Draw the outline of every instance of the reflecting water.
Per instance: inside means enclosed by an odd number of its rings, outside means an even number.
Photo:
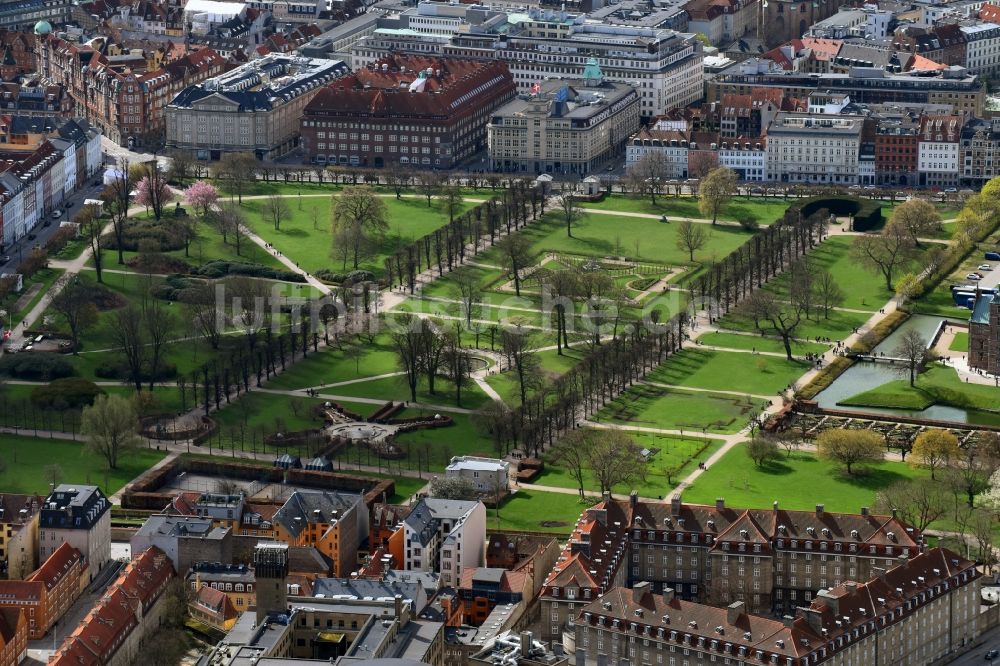
[[[906,378],[899,372],[901,368],[883,363],[857,362],[815,398],[821,407],[832,408],[849,411],[859,411],[921,418],[946,420],[973,424],[1000,425],[1000,414],[939,405],[934,405],[924,410],[910,410],[866,407],[862,408],[838,405],[838,401],[843,400],[891,381]],[[928,315],[913,315],[873,350],[891,355],[903,334],[909,330],[916,330],[929,342],[940,322],[948,318]]]

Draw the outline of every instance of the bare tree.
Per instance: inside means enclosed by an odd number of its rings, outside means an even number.
[[[96,324],[98,319],[98,310],[92,299],[91,290],[75,281],[65,287],[52,299],[51,306],[54,311],[59,314],[69,328],[73,347],[73,355],[77,354],[82,333]]]
[[[559,209],[566,227],[567,236],[572,238],[572,228],[578,223],[584,212],[576,203],[572,193],[564,193],[558,197]]]
[[[91,206],[84,206],[76,220],[80,227],[82,235],[88,240],[94,265],[97,283],[103,283],[103,249],[104,245],[103,230],[103,223]]]
[[[478,276],[465,267],[456,271],[453,275],[453,280],[458,288],[461,302],[462,316],[464,317],[466,328],[471,328],[471,321],[475,313],[478,317],[478,312],[483,293]]]
[[[824,314],[824,318],[829,318],[831,311],[842,304],[847,296],[832,273],[827,270],[819,270],[816,274],[813,284],[815,292],[815,298],[818,307],[822,309]]]
[[[132,172],[128,158],[121,158],[112,180],[100,197],[104,203],[103,207],[110,215],[118,256],[118,264],[123,266],[124,262],[123,250],[125,225],[127,220],[131,193],[135,185],[131,178]],[[101,214],[97,211],[91,211],[91,215],[96,218]],[[101,272],[98,268],[98,277]],[[97,281],[101,281],[99,276]]]
[[[735,173],[730,169],[724,167],[715,169],[708,173],[701,182],[699,188],[699,208],[702,214],[711,217],[712,225],[716,224],[718,216],[724,209],[737,191],[737,181]]]
[[[856,237],[851,246],[851,257],[870,272],[882,275],[887,290],[893,291],[893,277],[897,269],[909,263],[913,259],[915,246],[909,233],[900,225],[889,223],[881,234],[867,234]]]
[[[709,233],[706,229],[704,224],[700,223],[696,223],[690,220],[682,220],[677,227],[677,232],[676,245],[678,249],[689,254],[689,261],[694,262],[694,253],[704,247],[709,239]]]
[[[270,194],[265,202],[262,211],[264,218],[272,222],[275,231],[279,231],[281,222],[290,215],[290,209],[284,198],[275,194]]]
[[[165,307],[162,300],[151,297],[147,297],[142,300],[142,314],[148,348],[149,378],[149,391],[153,390],[154,384],[159,373],[164,350],[175,328],[175,320],[171,311]]]
[[[771,438],[758,436],[753,438],[745,443],[744,447],[747,455],[757,467],[762,467],[765,463],[780,457],[778,446]]]
[[[444,208],[448,215],[449,223],[454,222],[455,217],[461,212],[464,202],[464,198],[461,187],[456,183],[451,183],[443,186],[440,190],[440,197],[443,203]]]
[[[334,197],[333,211],[334,252],[344,259],[345,265],[348,257],[352,258],[354,270],[358,268],[368,246],[385,234],[389,227],[387,209],[383,200],[368,186],[347,187],[339,196]]]
[[[116,347],[124,358],[130,382],[138,393],[142,390],[143,372],[145,365],[147,350],[142,314],[141,310],[134,304],[130,304],[113,312],[111,318],[111,335]]]
[[[590,446],[593,441],[588,430],[577,429],[569,432],[554,446],[549,455],[551,460],[564,468],[569,475],[577,482],[580,500],[585,499],[585,487],[589,465]]]
[[[590,431],[589,436],[593,439],[588,449],[588,466],[602,493],[606,491],[612,491],[616,485],[628,485],[637,480],[644,480],[647,468],[646,462],[642,458],[641,447],[623,431],[610,429]]]
[[[934,205],[923,199],[915,198],[907,201],[894,208],[890,220],[890,224],[898,225],[909,237],[914,246],[920,247],[920,237],[940,231],[941,225],[941,217]]]
[[[923,368],[930,356],[930,351],[920,333],[912,328],[903,333],[898,344],[893,351],[894,356],[903,360],[903,364],[899,366],[894,366],[899,373],[909,378],[909,386],[914,387],[917,373]]]
[[[533,352],[532,335],[519,327],[515,329],[505,328],[501,330],[501,342],[502,352],[509,366],[516,374],[521,405],[526,404],[528,391],[538,385],[539,360]]]
[[[232,195],[236,195],[240,204],[243,196],[255,182],[256,172],[259,163],[253,155],[253,153],[227,153],[212,167],[212,175],[223,183],[223,187]]]
[[[514,282],[516,296],[520,296],[521,280],[521,272],[531,265],[533,257],[530,239],[517,232],[506,236],[496,245]]]
[[[656,206],[656,196],[661,193],[669,174],[669,166],[664,155],[658,151],[653,151],[645,154],[631,167],[625,173],[625,183],[634,194],[649,195],[652,205]]]
[[[433,171],[421,171],[416,174],[417,190],[426,198],[427,206],[430,207],[432,202],[432,198],[441,194],[442,188],[444,184],[444,178],[440,173]]]
[[[940,484],[928,479],[913,479],[896,482],[876,494],[876,506],[879,511],[889,513],[895,510],[900,518],[916,528],[918,532],[923,532],[935,521],[946,513],[950,499],[946,489]]]
[[[171,163],[169,171],[169,178],[181,185],[190,177],[194,174],[197,168],[197,164],[194,156],[190,151],[179,149],[174,149],[167,154],[171,159]]]
[[[398,330],[392,334],[391,338],[399,365],[403,372],[405,380],[409,389],[411,401],[416,402],[416,392],[420,376],[424,366],[423,362],[425,326],[424,320],[410,315],[406,315],[398,319],[397,326]]]
[[[768,290],[759,289],[750,294],[740,306],[740,310],[747,316],[753,319],[757,328],[765,331],[770,330],[780,337],[786,352],[787,360],[793,360],[791,343],[796,330],[802,319],[803,312],[801,304],[793,301],[786,300]]]
[[[86,438],[87,448],[103,457],[106,461],[109,469],[117,469],[120,457],[129,450],[136,447],[140,441],[137,434],[138,416],[132,403],[126,398],[115,394],[97,396],[92,406],[85,407],[81,415],[81,432]]]

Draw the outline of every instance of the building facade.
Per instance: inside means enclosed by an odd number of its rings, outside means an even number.
[[[0,607],[24,610],[27,618],[29,639],[35,640],[43,638],[53,625],[68,611],[81,592],[81,579],[85,577],[87,566],[80,551],[68,544],[62,544],[50,555],[39,568],[23,581],[0,581]]]
[[[332,576],[345,577],[357,568],[359,546],[369,538],[369,512],[362,496],[348,493],[320,491],[295,491],[274,516],[276,539],[291,546],[312,546],[333,562]]]
[[[91,583],[110,560],[111,524],[111,503],[97,486],[72,486],[61,483],[45,500],[40,513],[39,558],[44,559],[61,547],[64,543],[72,546],[83,554]]]
[[[486,148],[486,126],[492,112],[515,96],[516,88],[505,63],[391,54],[338,79],[321,90],[304,109],[301,124],[303,154],[306,162],[381,168],[393,164],[415,165],[421,168],[450,169]]]
[[[970,368],[981,370],[994,375],[1000,375],[1000,299],[994,293],[981,293],[976,299],[969,323],[969,338],[968,361]]]
[[[445,470],[446,477],[464,479],[479,493],[492,495],[499,494],[503,495],[507,493],[509,484],[510,464],[503,460],[472,456],[453,456]]]
[[[166,107],[166,143],[168,147],[193,151],[199,159],[218,159],[224,152],[251,152],[259,159],[273,160],[286,154],[299,146],[300,122],[305,107],[322,86],[347,73],[347,67],[342,61],[313,59],[277,54],[271,54],[239,67],[225,74],[184,88]]]
[[[409,570],[439,572],[442,584],[456,587],[460,582],[465,568],[482,566],[486,533],[486,509],[481,502],[425,498],[419,501],[403,522],[404,569]]]
[[[865,118],[860,116],[779,113],[767,129],[768,176],[772,180],[783,182],[800,182],[842,184],[857,184],[859,155]]]
[[[591,60],[585,68],[582,79],[553,79],[544,81],[528,99],[517,99],[495,111],[488,126],[490,162],[494,171],[529,173],[572,174],[584,176],[599,170],[606,164],[623,153],[626,142],[640,128],[640,101],[638,93],[629,85],[607,82],[595,61]]]
[[[0,573],[5,579],[20,580],[25,578],[38,567],[39,538],[39,523],[40,509],[45,497],[29,495],[5,494],[0,497]]]
[[[966,121],[963,115],[926,115],[921,118],[918,146],[918,173],[921,187],[949,187],[957,185],[961,171],[960,151],[959,151],[963,128]]]
[[[681,600],[675,593],[655,594],[648,583],[636,583],[631,589],[616,587],[584,606],[574,626],[573,640],[568,641],[578,664],[639,663],[685,663],[691,666],[721,662],[805,666],[813,664],[883,666],[892,664],[927,665],[937,663],[971,644],[982,631],[979,615],[980,577],[974,563],[940,547],[897,564],[862,583],[850,581],[817,592],[815,599],[779,621],[750,613],[740,600],[721,608]]]

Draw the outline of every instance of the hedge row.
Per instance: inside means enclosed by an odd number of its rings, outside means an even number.
[[[815,196],[792,204],[787,210],[792,211],[798,210],[803,217],[808,217],[821,210],[825,209],[838,216],[854,216],[854,223],[853,227],[855,231],[868,231],[878,227],[883,223],[882,206],[880,202],[873,200],[854,197],[841,197]]]

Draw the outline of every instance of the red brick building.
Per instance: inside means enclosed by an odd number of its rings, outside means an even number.
[[[63,616],[80,594],[81,586],[80,580],[86,569],[82,553],[64,542],[39,568],[23,581],[9,580],[0,582],[0,608],[22,609],[26,612],[30,639],[43,638],[53,624]]]
[[[26,657],[28,637],[28,621],[24,610],[3,607],[0,611],[0,666],[16,666]]]
[[[116,581],[111,585],[71,634],[67,636],[56,652],[49,660],[49,666],[113,666],[142,663],[139,646],[144,635],[159,626],[163,607],[159,602],[174,576],[173,566],[165,554],[156,547],[151,547],[133,559]]]
[[[876,127],[874,140],[875,152],[875,169],[877,185],[887,185],[914,186],[918,181],[917,171],[918,166],[920,128],[920,117],[914,114],[906,114],[898,117],[880,119]]]
[[[449,169],[486,148],[486,126],[493,111],[515,97],[516,86],[506,64],[500,61],[480,61],[412,55],[390,55],[337,80],[318,92],[305,109],[301,123],[302,146],[305,160],[311,163],[379,167],[403,163],[425,169]]]

